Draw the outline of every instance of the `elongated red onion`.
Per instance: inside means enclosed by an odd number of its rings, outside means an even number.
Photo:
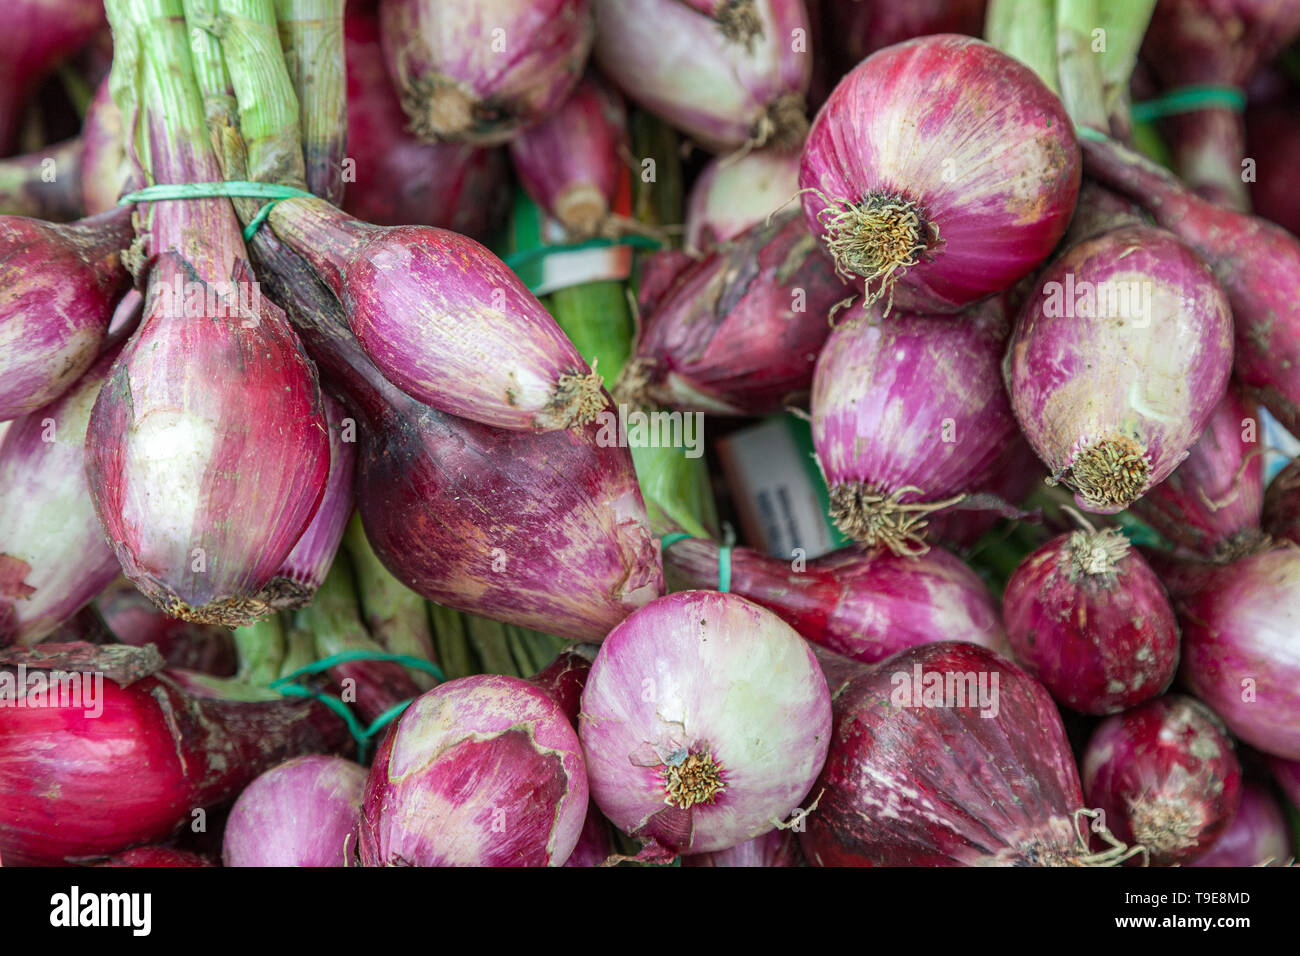
[[[1238,379],[1289,431],[1300,434],[1300,377],[1293,371],[1300,366],[1300,300],[1289,291],[1300,286],[1300,239],[1262,219],[1225,209],[1200,199],[1167,172],[1117,143],[1090,141],[1083,144],[1090,173],[1145,205],[1159,224],[1173,231],[1212,267],[1229,300],[1235,334],[1234,370]]]
[[[1008,647],[995,600],[979,577],[962,561],[939,547],[913,558],[851,546],[805,563],[774,558],[743,547],[731,551],[731,591],[773,611],[810,642],[859,661],[875,662],[913,645],[942,640],[963,640],[1002,652]],[[665,573],[674,589],[689,588],[710,589],[718,587],[719,555],[715,542],[692,539],[675,542],[665,553]]]
[[[579,840],[588,806],[588,785],[583,753],[576,734],[562,710],[544,691],[521,679],[498,675],[478,675],[447,682],[419,697],[391,727],[376,756],[366,784],[362,808],[360,855],[365,866],[563,866]]]
[[[980,40],[947,33],[899,44],[873,54],[843,78],[816,118],[804,147],[800,178],[808,226],[827,244],[841,274],[865,291],[868,301],[881,297],[918,311],[951,312],[1010,286],[1043,261],[1067,229],[1079,188],[1081,162],[1072,126],[1062,105],[1031,69]]]
[[[820,866],[1068,865],[1095,861],[1080,836],[1076,818],[1084,805],[1078,775],[1057,709],[1046,689],[1008,661],[981,647],[964,643],[942,642],[911,648],[870,667],[863,667],[835,691],[832,741],[826,764],[811,793],[821,795],[815,811],[809,814],[799,843],[809,863]]]
[[[1096,728],[1081,759],[1083,783],[1089,805],[1105,811],[1104,824],[1122,841],[1134,841],[1146,848],[1154,865],[1166,865],[1189,861],[1210,847],[1229,825],[1241,799],[1241,769],[1231,741],[1215,714],[1200,701],[1181,695],[1168,695],[1106,720]]]
[[[1257,406],[1233,383],[1212,413],[1201,437],[1190,449],[1187,457],[1166,479],[1133,504],[1132,511],[1176,545],[1202,555],[1230,557],[1258,540],[1263,504],[1263,444]]]
[[[91,501],[85,475],[85,437],[91,410],[119,350],[113,349],[81,376],[76,385],[53,402],[14,422],[0,441],[0,647],[15,641],[28,644],[41,640],[93,598],[120,574],[120,564],[105,540]]]
[[[361,801],[368,771],[357,763],[338,757],[309,755],[298,757],[264,772],[243,790],[227,818],[223,839],[222,860],[226,867],[279,866],[332,867],[348,866],[356,853]]]
[[[366,352],[389,380],[418,400],[455,415],[500,428],[540,431],[564,429],[592,421],[606,402],[601,383],[544,307],[508,267],[475,241],[439,228],[414,226],[378,227],[352,219],[319,199],[290,199],[275,205],[270,220],[279,238],[309,261],[343,304],[349,325]]]
[[[1300,546],[1300,462],[1292,462],[1280,471],[1269,484],[1263,500],[1262,529],[1274,538],[1287,539]]]
[[[94,215],[114,209],[120,196],[136,188],[136,172],[125,156],[123,116],[112,98],[107,77],[99,85],[87,109],[82,132],[83,150],[80,182],[83,205],[88,215]]]
[[[0,421],[27,414],[58,397],[95,362],[117,304],[131,279],[120,263],[120,253],[132,242],[129,210],[120,210],[99,217],[58,225],[20,217],[0,217],[0,266],[7,277],[0,291]]]
[[[602,70],[629,98],[672,124],[712,152],[729,152],[745,145],[797,148],[807,130],[804,102],[811,74],[810,26],[803,0],[746,0],[730,5],[744,10],[749,26],[742,32],[727,29],[721,20],[677,0],[594,0],[597,21],[594,55]],[[670,42],[653,42],[652,37],[672,38]]]
[[[345,22],[345,48],[347,67],[347,158],[355,162],[355,181],[348,182],[342,208],[357,218],[380,225],[422,224],[447,228],[483,241],[503,217],[509,198],[507,161],[503,151],[456,143],[426,143],[406,130],[407,118],[389,80],[381,49],[377,17],[349,10]]]
[[[1032,446],[1051,471],[1053,480],[1070,486],[1081,509],[1105,514],[1122,510],[1168,476],[1186,456],[1225,393],[1232,360],[1232,318],[1227,299],[1207,266],[1170,233],[1150,227],[1125,227],[1078,244],[1044,272],[1037,292],[1026,301],[1012,336],[1006,363],[1006,378],[1016,416]]]
[[[356,495],[367,537],[388,569],[409,588],[442,605],[579,640],[599,641],[627,614],[663,592],[662,571],[628,450],[600,444],[598,426],[539,434],[494,429],[438,412],[409,398],[383,378],[341,323],[336,302],[300,262],[301,272],[277,280],[267,271],[272,293],[285,304],[314,355],[358,419],[359,450]]]
[[[812,382],[814,364],[830,332],[828,312],[849,293],[797,213],[793,211],[767,225],[759,224],[682,274],[643,322],[636,353],[615,389],[621,398],[683,410],[722,414],[761,415],[781,411],[787,403],[802,399]]]
[[[882,545],[899,554],[923,553],[925,515],[988,483],[1005,447],[1018,433],[998,367],[1007,336],[1001,304],[993,300],[957,322],[945,316],[898,314],[882,320],[877,311],[854,310],[832,333],[817,362],[812,393],[812,429],[817,458],[830,490],[831,515],[844,533],[866,545]]]
[[[768,149],[751,150],[736,159],[721,157],[711,160],[700,173],[691,188],[687,203],[684,240],[686,248],[698,252],[706,252],[741,235],[753,226],[766,221],[797,193],[800,153],[796,150]]]
[[[1002,602],[1008,637],[1017,661],[1064,705],[1087,714],[1111,714],[1130,708],[1162,693],[1174,678],[1179,658],[1179,634],[1170,602],[1154,571],[1118,530],[1106,529],[1099,531],[1078,531],[1057,536],[1027,557],[1010,577]]]
[[[158,840],[193,818],[193,810],[215,806],[233,797],[261,772],[296,754],[336,750],[348,739],[344,723],[317,701],[290,700],[257,702],[188,695],[162,670],[156,653],[125,646],[44,645],[18,656],[12,649],[0,656],[0,673],[23,703],[6,709],[0,732],[0,852],[10,865],[62,865],[83,858],[115,853],[136,844]]]
[[[682,857],[682,867],[794,867],[803,865],[796,837],[792,829],[774,829],[765,834],[730,848],[708,853],[686,855]]]
[[[107,860],[94,865],[101,867],[118,868],[125,867],[210,867],[214,865],[196,854],[185,851],[163,847],[138,847],[113,856]]]
[[[1194,867],[1243,867],[1263,865],[1281,866],[1294,857],[1290,847],[1290,834],[1285,817],[1276,799],[1268,789],[1256,783],[1245,783],[1242,789],[1239,806],[1228,826],[1208,850],[1184,864]]]
[[[152,643],[170,667],[195,671],[219,677],[234,677],[238,669],[237,651],[230,630],[214,625],[189,622],[165,614],[123,577],[110,585],[95,598],[92,606],[102,618],[104,624],[119,642],[139,647]]]
[[[1300,235],[1300,195],[1293,187],[1290,158],[1300,152],[1300,122],[1295,105],[1298,92],[1292,89],[1289,101],[1249,106],[1245,115],[1247,155],[1256,161],[1255,171],[1256,179],[1249,186],[1251,204],[1256,214],[1277,224],[1295,235]]]
[[[634,837],[673,852],[709,852],[724,849],[766,833],[797,809],[825,759],[830,727],[830,701],[825,680],[809,648],[796,632],[774,615],[737,595],[691,590],[665,596],[633,614],[611,632],[598,652],[583,693],[579,728],[594,800],[613,824]]]
[[[472,4],[448,4],[438,0],[383,0],[378,11],[388,68],[414,132],[423,138],[487,144],[504,143],[520,129],[552,114],[580,78],[595,34],[590,0],[481,0]]]

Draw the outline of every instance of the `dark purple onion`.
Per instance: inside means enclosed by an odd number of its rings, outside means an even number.
[[[1290,848],[1290,833],[1285,816],[1277,800],[1267,788],[1255,783],[1246,783],[1243,787],[1239,806],[1228,826],[1207,851],[1185,864],[1194,867],[1246,867],[1262,865],[1283,866],[1293,855]]]

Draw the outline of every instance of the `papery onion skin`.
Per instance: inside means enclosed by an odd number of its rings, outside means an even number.
[[[1028,298],[1015,325],[1006,360],[1006,379],[1016,416],[1032,446],[1057,480],[1073,489],[1078,507],[1098,513],[1117,513],[1170,475],[1199,436],[1226,389],[1232,365],[1232,317],[1226,297],[1207,265],[1166,230],[1126,226],[1079,244],[1044,271],[1037,293]]]
[[[264,772],[243,790],[227,818],[223,838],[222,859],[226,867],[277,866],[346,867],[356,851],[361,800],[367,777],[367,769],[341,757],[308,755],[296,758]]]
[[[811,78],[811,58],[807,40],[810,26],[803,0],[753,0],[749,5],[759,27],[744,40],[729,38],[714,18],[675,0],[595,0],[596,38],[593,55],[603,71],[629,98],[677,127],[707,150],[726,154],[747,144],[797,147],[807,129],[803,99]],[[652,37],[672,37],[671,44],[647,41]],[[796,49],[799,36],[803,36],[803,50]]]
[[[152,846],[135,848],[113,856],[95,866],[108,868],[137,867],[165,868],[178,867],[213,867],[212,863],[195,854],[165,847],[156,847]]]
[[[768,219],[794,197],[798,189],[800,155],[799,151],[769,148],[750,151],[738,157],[718,157],[708,163],[694,181],[687,202],[684,243],[686,249],[700,254],[735,238],[753,226]]]
[[[1182,695],[1167,695],[1102,722],[1094,732],[1081,759],[1082,778],[1089,805],[1105,811],[1104,823],[1121,841],[1138,843],[1146,848],[1154,865],[1170,865],[1189,861],[1212,846],[1229,825],[1241,799],[1241,769],[1231,741],[1213,712],[1200,702]]]
[[[392,725],[375,758],[366,785],[362,808],[360,859],[365,866],[562,866],[578,843],[588,804],[588,786],[583,753],[576,734],[559,706],[545,692],[520,679],[499,675],[477,675],[447,682],[419,697]]]
[[[792,830],[774,829],[765,834],[730,848],[708,853],[683,855],[682,867],[795,867],[804,865],[799,849],[797,840]]]
[[[1269,484],[1264,496],[1262,520],[1262,529],[1276,539],[1286,539],[1300,546],[1300,463],[1292,462],[1280,471]]]
[[[800,847],[811,865],[822,866],[1072,865],[1088,857],[1076,834],[1076,814],[1084,805],[1077,771],[1056,707],[1046,689],[1005,659],[973,644],[942,642],[912,648],[868,668],[864,667],[834,692],[835,726],[826,765],[812,789],[821,799],[800,836]],[[920,675],[971,675],[986,687],[984,717],[975,692],[966,698],[967,706],[920,706],[901,693]],[[995,674],[998,692],[992,695]]]
[[[841,272],[872,299],[881,297],[915,311],[952,312],[1012,285],[1045,259],[1067,228],[1079,189],[1081,164],[1078,146],[1063,106],[1029,68],[982,41],[953,34],[941,34],[894,45],[870,56],[842,79],[815,119],[804,147],[800,177],[803,207],[810,229],[831,247]]]
[[[1229,825],[1208,850],[1184,864],[1193,867],[1237,867],[1262,865],[1281,866],[1293,857],[1290,847],[1290,835],[1286,820],[1277,800],[1268,789],[1256,783],[1246,783],[1242,789],[1240,804]]]
[[[552,114],[581,76],[595,34],[590,0],[484,0],[471,4],[447,4],[438,0],[383,0],[379,8],[381,31],[389,72],[414,131],[423,138],[487,144],[502,144],[521,128]]]
[[[673,852],[708,852],[725,849],[764,833],[796,811],[824,760],[830,725],[830,702],[825,680],[809,648],[796,632],[774,615],[737,595],[689,590],[661,598],[632,615],[609,634],[596,657],[583,694],[579,729],[594,798],[604,815],[626,833]]]
[[[1110,714],[1131,708],[1162,693],[1174,679],[1179,659],[1179,631],[1167,595],[1156,574],[1118,531],[1106,529],[1099,532],[1078,531],[1058,536],[1025,558],[1012,574],[1003,597],[1003,615],[1016,660],[1065,706],[1087,714]]]
[[[731,551],[731,591],[776,613],[808,641],[861,662],[875,662],[913,645],[942,640],[964,640],[1004,653],[1008,648],[996,601],[978,576],[958,558],[938,547],[914,559],[851,546],[807,562],[790,562],[738,546]],[[712,588],[718,586],[719,550],[714,542],[693,539],[677,541],[665,552],[665,573],[673,587]]]

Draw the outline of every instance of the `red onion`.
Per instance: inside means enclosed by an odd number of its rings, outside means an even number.
[[[743,547],[731,551],[731,591],[773,611],[810,642],[859,661],[874,662],[913,645],[941,640],[963,640],[1003,652],[1007,646],[996,603],[985,585],[968,566],[948,552],[936,548],[918,557],[899,557],[884,551],[869,551],[853,545],[808,562],[780,560]],[[674,588],[712,589],[718,586],[719,563],[718,546],[710,541],[694,539],[675,542],[665,553],[665,571]]]
[[[807,130],[803,99],[810,81],[809,21],[802,0],[742,0],[725,6],[743,14],[743,30],[679,0],[595,0],[596,32],[594,55],[605,75],[611,78],[627,97],[673,124],[706,149],[722,153],[745,145],[796,148]],[[655,38],[671,38],[671,42],[656,42]]]
[[[681,866],[686,867],[794,867],[802,865],[802,860],[793,830],[774,829],[763,835],[730,848],[709,853],[683,855]]]
[[[1256,783],[1246,783],[1242,789],[1239,807],[1228,826],[1208,850],[1192,859],[1186,865],[1194,867],[1241,867],[1262,865],[1281,866],[1292,857],[1290,846],[1290,835],[1285,816],[1276,800],[1268,789]]]
[[[119,642],[138,647],[153,644],[170,667],[181,668],[221,677],[234,677],[239,665],[231,630],[213,625],[188,622],[165,614],[124,578],[117,581],[109,586],[94,600],[93,605],[108,629]]]
[[[1067,865],[1111,860],[1118,851],[1093,857],[1079,834],[1078,816],[1084,805],[1079,779],[1059,715],[1047,691],[1024,672],[988,650],[967,643],[943,642],[911,648],[868,668],[864,667],[835,692],[832,742],[826,765],[811,792],[821,796],[799,840],[806,859],[819,866]]]
[[[95,361],[117,304],[130,281],[120,263],[120,254],[131,242],[130,214],[126,209],[70,224],[56,225],[22,217],[0,217],[0,267],[7,277],[0,291],[0,420],[12,419],[35,410],[61,395]]]
[[[1235,333],[1234,369],[1240,382],[1293,433],[1300,433],[1300,379],[1293,370],[1300,366],[1300,300],[1290,292],[1300,286],[1300,240],[1273,224],[1202,201],[1156,165],[1115,143],[1089,141],[1083,144],[1091,173],[1146,206],[1158,223],[1174,232],[1212,266],[1229,300]]]
[[[1300,119],[1297,115],[1296,100],[1298,92],[1292,91],[1288,102],[1248,107],[1245,115],[1247,146],[1246,155],[1254,159],[1256,180],[1249,187],[1250,201],[1257,214],[1283,227],[1294,235],[1300,235],[1300,194],[1294,187],[1291,158],[1300,152]]]
[[[1289,540],[1300,546],[1300,462],[1293,461],[1280,471],[1269,484],[1263,500],[1262,526],[1264,531],[1275,538]]]
[[[330,751],[344,745],[347,730],[335,715],[316,701],[291,700],[255,702],[188,695],[164,672],[153,672],[161,663],[155,654],[126,646],[45,645],[19,656],[11,650],[0,657],[11,700],[21,674],[25,681],[22,706],[7,708],[0,730],[0,852],[10,865],[60,865],[82,858],[115,853],[134,844],[157,840],[193,819],[193,811],[228,801],[264,770],[300,753]],[[56,705],[35,703],[46,685],[53,689],[56,676],[63,695]],[[79,691],[71,679],[81,678]]]
[[[758,224],[681,275],[644,320],[636,352],[615,389],[621,398],[684,410],[723,414],[760,415],[778,412],[788,403],[803,398],[812,382],[814,364],[829,334],[828,313],[848,292],[796,212],[791,212],[768,225]]]
[[[506,158],[501,150],[480,149],[466,144],[424,143],[406,130],[406,116],[388,78],[380,46],[378,20],[372,15],[359,15],[350,10],[345,20],[345,48],[347,63],[347,158],[355,162],[355,180],[347,185],[342,209],[359,219],[381,225],[423,224],[447,228],[483,241],[504,214],[508,199]]]
[[[83,216],[80,176],[82,142],[80,137],[75,137],[17,157],[0,160],[0,214],[24,216],[54,222],[66,222]]]
[[[606,402],[601,383],[540,302],[508,267],[475,241],[439,228],[414,226],[378,227],[352,219],[319,199],[293,199],[277,203],[269,218],[280,239],[309,261],[343,304],[351,329],[366,352],[389,380],[418,400],[446,412],[499,428],[541,431],[564,429],[592,421]]]
[[[414,132],[424,138],[488,144],[503,143],[520,129],[552,114],[581,76],[593,39],[591,0],[480,0],[472,4],[448,4],[439,0],[383,0],[378,11],[388,68]]]
[[[0,441],[0,647],[15,641],[28,644],[41,640],[88,602],[121,573],[119,563],[107,544],[90,500],[84,468],[84,442],[92,406],[117,354],[116,348],[105,355],[58,399],[13,423]]]
[[[1101,513],[1117,513],[1165,479],[1186,456],[1225,393],[1232,360],[1232,318],[1225,295],[1204,263],[1170,233],[1149,227],[1124,227],[1079,244],[1044,271],[1037,293],[1026,301],[1012,336],[1006,363],[1007,382],[1016,416],[1035,450],[1051,471],[1053,480],[1070,486],[1081,509]]]
[[[1231,384],[1220,403],[1215,407],[1200,439],[1192,446],[1186,459],[1162,482],[1132,505],[1136,515],[1178,546],[1203,555],[1229,557],[1258,540],[1264,494],[1261,430],[1256,404]]]
[[[948,34],[904,42],[875,53],[844,77],[815,119],[803,152],[800,177],[804,211],[811,229],[826,242],[841,274],[866,292],[868,303],[882,296],[912,310],[948,313],[1012,285],[1045,259],[1067,228],[1080,184],[1080,159],[1073,128],[1060,102],[1028,67],[977,39]]]
[[[736,238],[780,209],[797,193],[800,153],[792,150],[762,149],[748,152],[738,158],[721,157],[711,160],[698,175],[689,193],[685,225],[685,247],[696,252],[706,252],[716,246]]]
[[[826,7],[828,26],[825,34],[844,73],[864,58],[882,48],[911,39],[939,33],[959,33],[979,37],[983,32],[986,0],[910,0],[904,4],[885,0],[833,0]]]
[[[185,851],[162,847],[138,847],[113,856],[95,866],[103,867],[209,867],[213,865],[198,855]]]
[[[1117,529],[1074,532],[1057,536],[1027,557],[1010,577],[1002,603],[1009,641],[1018,662],[1063,704],[1086,714],[1111,714],[1130,708],[1162,693],[1172,681],[1178,666],[1179,634],[1166,592],[1147,562]]]
[[[1189,585],[1178,585],[1164,578],[1174,595],[1183,637],[1182,678],[1191,691],[1213,708],[1235,735],[1265,753],[1300,761],[1300,548],[1289,545],[1244,557],[1225,565],[1202,569]]]
[[[417,698],[391,727],[372,765],[363,798],[360,847],[363,866],[562,866],[578,842],[588,806],[588,787],[583,753],[574,730],[560,708],[545,692],[521,679],[499,675],[478,675],[447,682]]]
[[[817,362],[812,395],[812,429],[817,458],[830,489],[831,515],[844,533],[868,545],[882,545],[899,554],[924,553],[924,516],[987,484],[1006,445],[1018,435],[998,368],[1006,337],[1001,305],[994,300],[957,323],[944,316],[897,314],[883,321],[876,312],[856,310],[833,331]]]
[[[690,590],[663,597],[631,615],[609,634],[597,655],[583,693],[579,730],[595,802],[614,825],[635,837],[674,852],[707,852],[724,849],[766,833],[796,810],[825,759],[830,722],[830,703],[826,682],[810,650],[795,631],[771,613],[736,595]]]
[[[283,866],[328,867],[348,866],[356,851],[361,800],[368,770],[353,762],[336,756],[301,756],[266,771],[243,790],[230,813],[224,830],[222,858],[226,867]]]
[[[1168,695],[1101,722],[1093,733],[1081,761],[1083,783],[1089,804],[1105,812],[1104,823],[1121,841],[1134,841],[1146,848],[1154,865],[1169,865],[1189,861],[1209,848],[1230,823],[1241,799],[1241,770],[1231,742],[1217,717],[1199,701],[1180,695]]]
[[[87,109],[82,132],[83,149],[81,171],[81,186],[82,202],[88,215],[94,215],[114,209],[120,196],[136,188],[135,174],[125,155],[123,118],[113,99],[107,77],[98,88]]]

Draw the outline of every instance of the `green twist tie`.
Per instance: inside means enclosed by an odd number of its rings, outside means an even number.
[[[1209,108],[1223,108],[1239,112],[1246,106],[1246,97],[1243,91],[1236,87],[1217,85],[1189,85],[1172,90],[1157,98],[1131,105],[1131,116],[1135,122],[1145,122],[1173,115]]]
[[[635,234],[615,238],[597,237],[570,244],[544,245],[517,251],[506,256],[503,260],[507,266],[516,271],[521,267],[538,260],[542,260],[550,256],[571,252],[615,246],[627,246],[648,250],[657,250],[664,247],[663,243],[651,237]]]
[[[733,545],[719,545],[718,560],[718,575],[719,581],[717,590],[722,593],[730,593],[732,574],[732,555]],[[661,549],[665,551],[674,544],[683,540],[695,538],[686,532],[673,532],[661,538]]]
[[[1085,126],[1076,126],[1075,131],[1078,138],[1102,142],[1110,141],[1110,137],[1106,134],[1091,127]]]
[[[207,198],[259,198],[268,200],[243,230],[243,239],[249,242],[268,217],[275,203],[288,198],[310,198],[314,195],[308,191],[285,185],[247,181],[215,181],[202,183],[180,184],[157,184],[122,196],[118,202],[119,206],[140,202],[147,202]]]

